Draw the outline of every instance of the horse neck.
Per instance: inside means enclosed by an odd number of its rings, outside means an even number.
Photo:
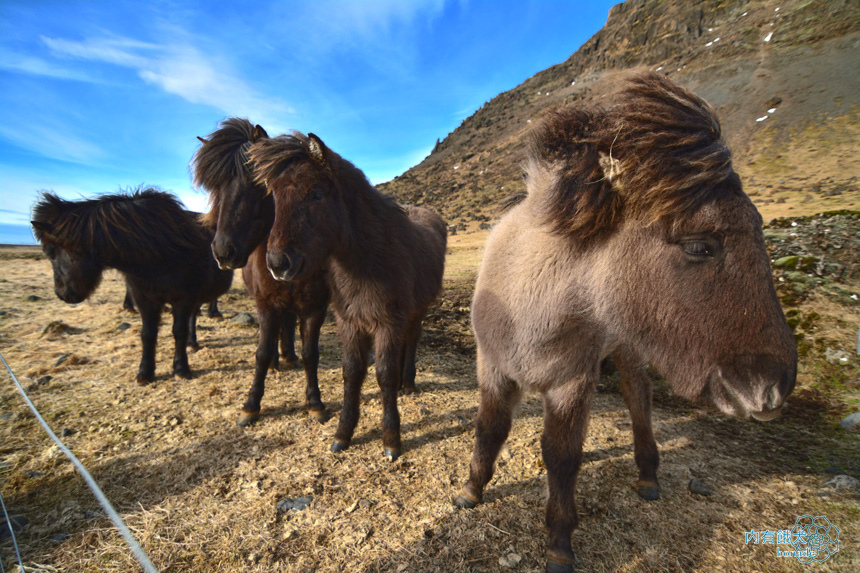
[[[353,187],[351,196],[347,203],[348,223],[343,226],[341,245],[333,254],[333,258],[338,265],[348,272],[365,275],[369,269],[375,269],[386,262],[381,260],[382,254],[390,249],[390,238],[402,231],[404,224],[408,225],[409,221],[399,206],[384,196],[368,183]]]

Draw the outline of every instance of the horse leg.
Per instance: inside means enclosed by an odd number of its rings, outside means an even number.
[[[420,338],[422,329],[421,318],[420,316],[414,323],[410,325],[407,331],[403,354],[402,367],[401,386],[400,390],[405,394],[418,392],[415,384],[416,370],[416,358],[418,342]]]
[[[155,373],[155,358],[158,332],[161,315],[161,305],[148,300],[142,300],[137,303],[142,324],[140,333],[142,349],[142,355],[136,380],[139,385],[144,385],[153,381]]]
[[[127,287],[123,303],[122,308],[130,312],[136,312],[136,310],[134,302],[129,289]]]
[[[256,422],[260,418],[261,400],[264,394],[267,371],[273,359],[277,360],[277,348],[279,331],[282,321],[282,313],[273,309],[265,308],[258,303],[257,308],[259,327],[258,347],[256,351],[255,372],[252,384],[237,424],[244,427]]]
[[[200,348],[197,338],[197,331],[196,327],[197,317],[199,309],[192,313],[189,320],[188,329],[188,337],[187,348],[191,349],[193,352],[197,352]]]
[[[287,363],[286,368],[289,369],[297,367],[299,359],[295,351],[295,332],[297,321],[297,317],[295,313],[287,312],[284,316],[282,323],[280,334],[280,341],[281,355]],[[277,369],[278,365],[275,361],[273,369]]]
[[[186,303],[173,303],[173,326],[174,348],[173,371],[174,376],[178,378],[191,379],[191,371],[189,366],[186,347],[189,339],[189,324],[199,307],[193,306]]]
[[[492,477],[497,456],[507,438],[511,428],[514,410],[521,397],[521,390],[517,384],[500,373],[484,359],[480,349],[478,355],[478,377],[480,396],[478,411],[475,426],[475,444],[470,465],[469,479],[454,500],[455,507],[462,509],[472,508],[481,502],[484,488]]]
[[[652,387],[645,367],[637,357],[618,351],[612,356],[620,374],[620,385],[623,397],[631,416],[634,442],[634,458],[639,470],[639,478],[636,484],[636,490],[640,498],[651,501],[659,498],[659,484],[656,472],[659,464],[659,453],[653,433],[651,419]]]
[[[376,375],[381,394],[383,411],[382,422],[383,451],[385,457],[392,461],[398,459],[402,452],[400,428],[400,419],[397,402],[398,392],[401,386],[403,357],[405,350],[401,337],[405,330],[388,329],[380,329],[376,334],[374,342]]]
[[[319,347],[320,330],[325,318],[325,311],[314,313],[304,318],[301,323],[302,351],[302,361],[306,378],[306,391],[307,407],[310,417],[323,424],[328,418],[328,414],[322,401],[318,381]]]
[[[217,298],[208,303],[208,309],[207,313],[209,318],[214,319],[222,319],[223,316],[218,307]]]
[[[571,381],[566,388],[554,389],[544,395],[544,428],[541,442],[544,463],[546,467],[549,494],[546,511],[546,522],[550,535],[550,541],[547,552],[547,573],[570,573],[575,560],[571,545],[570,537],[578,522],[575,500],[575,485],[582,458],[582,448],[586,432],[590,405],[598,372],[594,372],[594,381],[587,378]]]
[[[367,358],[370,345],[370,339],[365,333],[339,320],[338,327],[343,349],[343,369],[344,391],[343,405],[334,439],[330,449],[335,453],[348,449],[359,418],[360,399],[361,389],[368,369]]]

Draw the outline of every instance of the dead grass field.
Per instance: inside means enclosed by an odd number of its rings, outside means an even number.
[[[269,375],[261,422],[244,430],[235,423],[252,377],[256,328],[204,317],[199,320],[200,351],[189,356],[195,379],[177,382],[169,374],[172,345],[169,328],[161,327],[156,382],[143,388],[134,383],[140,348],[138,317],[120,310],[124,285],[113,271],[90,300],[71,307],[53,296],[50,263],[23,249],[0,249],[0,350],[56,433],[69,429],[64,440],[92,473],[159,569],[166,572],[270,571],[541,571],[544,558],[544,472],[540,456],[541,408],[536,396],[525,399],[482,506],[457,513],[450,502],[467,476],[477,404],[474,352],[468,312],[474,278],[486,232],[451,236],[443,298],[431,309],[419,351],[418,394],[400,398],[405,454],[394,464],[383,460],[380,431],[381,405],[372,367],[364,387],[361,419],[352,448],[337,456],[328,450],[337,420],[318,425],[304,413],[304,380],[298,369]],[[860,478],[860,438],[839,428],[840,417],[857,408],[858,358],[833,373],[813,346],[802,362],[798,388],[781,418],[768,423],[725,418],[675,398],[657,381],[654,420],[661,457],[662,498],[654,503],[640,500],[632,488],[636,476],[629,419],[613,376],[604,377],[595,400],[577,494],[582,523],[572,538],[582,571],[803,571],[796,559],[775,556],[791,546],[745,544],[744,532],[790,529],[800,515],[827,516],[840,530],[840,550],[819,570],[860,571],[860,507],[857,492],[822,498],[815,494],[833,465]],[[24,515],[30,522],[17,536],[28,571],[139,571],[124,543],[69,462],[51,445],[4,372],[0,377],[0,490],[11,515]],[[320,387],[329,410],[336,416],[341,409],[340,350],[332,321],[326,321],[321,341]],[[813,296],[800,306],[800,313],[818,309],[820,329],[849,349],[858,309]],[[220,305],[226,317],[254,309],[239,277]],[[313,497],[309,509],[281,514],[275,507],[281,499],[301,496]],[[15,558],[9,538],[0,541],[3,567],[14,571]],[[691,493],[686,485],[694,476],[714,492],[709,498]],[[42,332],[54,320],[65,325]]]

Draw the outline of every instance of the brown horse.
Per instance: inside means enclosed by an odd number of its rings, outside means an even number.
[[[154,380],[156,343],[162,307],[169,302],[173,313],[173,333],[175,345],[173,372],[176,377],[191,378],[186,347],[191,340],[196,345],[196,315],[203,302],[213,300],[229,289],[234,273],[218,269],[208,249],[213,233],[200,223],[194,214],[186,210],[173,195],[151,188],[129,194],[119,193],[82,201],[66,201],[51,193],[44,193],[33,209],[33,225],[36,236],[52,263],[56,295],[68,303],[83,302],[97,288],[105,268],[114,268],[121,273],[141,316],[142,355],[137,378],[138,384],[146,384]]]
[[[213,255],[222,269],[243,268],[243,279],[255,301],[260,328],[254,378],[238,422],[239,426],[246,426],[259,419],[267,369],[277,370],[279,361],[277,346],[280,337],[282,355],[290,366],[298,361],[294,348],[295,327],[298,315],[302,340],[302,360],[306,378],[307,409],[314,419],[324,423],[327,415],[318,384],[319,342],[320,330],[325,318],[329,296],[323,272],[315,273],[304,280],[287,283],[276,281],[266,269],[266,241],[274,219],[274,201],[261,184],[253,180],[248,163],[247,152],[253,142],[269,138],[264,129],[241,118],[227,118],[207,139],[199,138],[202,144],[192,159],[194,183],[208,191],[211,209],[204,215],[204,221],[216,229],[211,246]]]
[[[344,403],[331,451],[340,452],[349,446],[358,420],[360,392],[367,371],[370,346],[374,346],[377,380],[382,393],[384,455],[393,460],[401,454],[400,421],[397,405],[397,390],[414,390],[416,350],[424,314],[441,289],[446,243],[446,225],[438,215],[420,207],[402,207],[376,190],[359,169],[326,147],[317,136],[295,133],[259,141],[249,150],[257,179],[266,183],[275,200],[275,221],[268,242],[267,264],[273,276],[282,281],[301,280],[323,269],[328,273],[333,305],[343,349]]]
[[[501,219],[489,238],[477,280],[472,309],[473,326],[477,340],[480,399],[469,478],[454,504],[464,509],[478,503],[493,473],[495,460],[511,428],[512,412],[523,391],[541,392],[544,406],[543,454],[549,490],[546,521],[550,534],[547,571],[570,571],[574,560],[569,536],[578,523],[574,493],[590,407],[602,359],[611,355],[620,369],[622,392],[633,422],[635,460],[639,468],[638,493],[649,500],[658,497],[658,453],[650,421],[651,387],[645,368],[650,363],[660,371],[680,396],[711,402],[726,414],[767,419],[775,417],[795,384],[797,352],[775,293],[761,228],[762,219],[742,188],[713,110],[706,102],[660,75],[647,73],[631,76],[611,110],[566,108],[551,113],[534,135],[527,165],[527,196]]]

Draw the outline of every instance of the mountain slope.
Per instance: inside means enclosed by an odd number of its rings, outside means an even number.
[[[799,214],[831,208],[858,206],[860,167],[860,58],[860,3],[852,0],[708,0],[692,3],[681,0],[630,0],[611,8],[606,25],[566,61],[539,72],[515,88],[490,100],[443,140],[423,162],[379,188],[405,202],[430,205],[454,224],[493,219],[498,203],[510,193],[524,188],[521,166],[527,133],[545,109],[567,104],[592,104],[607,93],[613,77],[632,68],[659,70],[697,92],[716,107],[735,158],[735,166],[765,217],[771,212]]]

